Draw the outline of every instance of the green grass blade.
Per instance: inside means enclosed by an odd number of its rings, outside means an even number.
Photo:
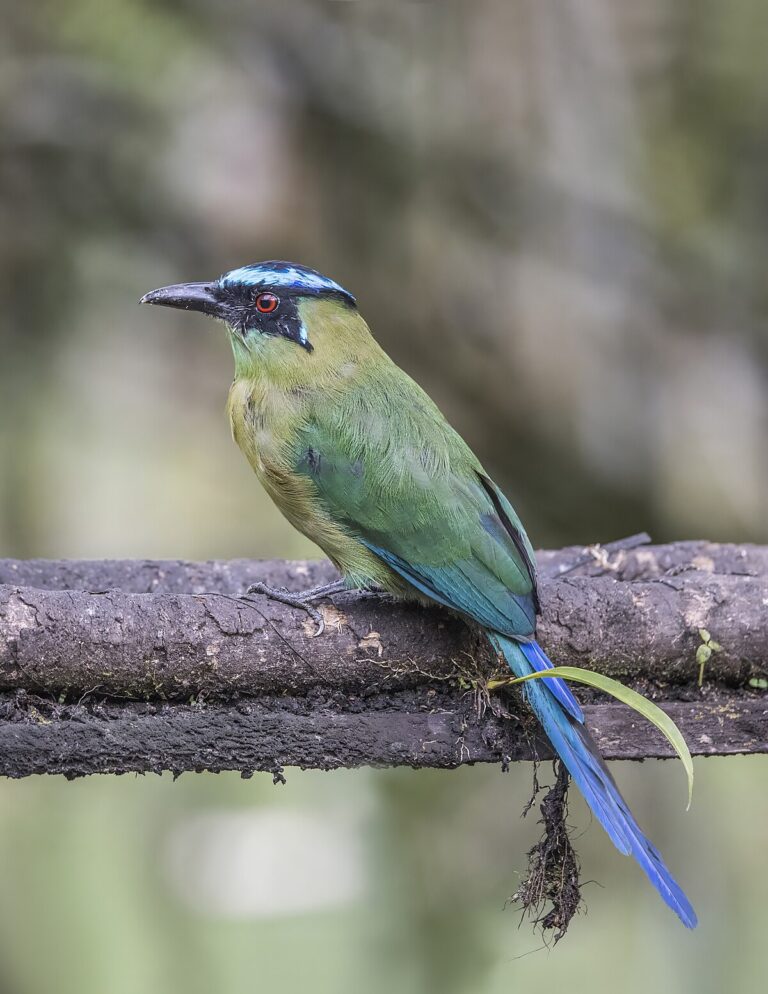
[[[675,723],[662,709],[642,695],[613,679],[593,671],[577,667],[561,666],[505,681],[494,681],[498,683],[516,684],[530,680],[551,677],[557,677],[591,686],[612,696],[636,711],[658,728],[674,748],[684,767],[688,783],[688,808],[690,808],[693,786],[693,764],[690,752],[681,732]]]

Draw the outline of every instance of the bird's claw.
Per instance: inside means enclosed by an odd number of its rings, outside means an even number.
[[[309,637],[315,638],[320,636],[324,633],[325,625],[325,621],[321,612],[307,604],[302,604],[301,606],[317,625],[316,631]]]
[[[304,611],[316,623],[317,629],[310,637],[315,638],[323,634],[325,627],[325,622],[322,614],[308,602],[305,595],[294,593],[284,588],[271,587],[263,582],[257,582],[248,586],[243,599],[248,599],[249,595],[260,594],[285,605]]]

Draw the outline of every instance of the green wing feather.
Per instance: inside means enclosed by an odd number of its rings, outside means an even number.
[[[498,632],[522,639],[533,637],[537,607],[533,550],[511,505],[486,475],[473,453],[420,388],[395,366],[398,375],[373,384],[362,382],[327,406],[319,405],[297,435],[294,464],[296,471],[310,477],[331,517],[420,591]]]

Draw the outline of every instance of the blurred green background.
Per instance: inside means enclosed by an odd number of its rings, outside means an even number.
[[[0,555],[24,557],[292,557],[318,554],[272,508],[229,438],[223,410],[232,360],[222,330],[194,316],[137,309],[138,296],[161,283],[205,279],[249,261],[285,257],[321,269],[353,290],[381,343],[431,392],[514,500],[538,546],[609,540],[643,529],[656,537],[768,542],[768,62],[768,5],[757,0],[624,0],[260,1],[0,0]],[[439,773],[367,770],[321,775],[288,771],[288,786],[274,788],[269,777],[100,778],[72,783],[44,778],[0,785],[0,994],[239,994],[252,991],[417,992],[756,992],[766,989],[768,758],[698,761],[694,807],[685,815],[682,771],[669,764],[616,767],[635,810],[691,894],[703,924],[688,935],[656,898],[637,868],[614,852],[579,800],[573,800],[589,910],[553,952],[504,903],[515,888],[537,826],[519,818],[532,782],[529,766]]]

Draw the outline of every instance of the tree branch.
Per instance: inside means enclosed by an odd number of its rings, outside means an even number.
[[[94,772],[213,770],[277,770],[285,764],[324,769],[371,764],[451,767],[468,762],[503,762],[549,755],[517,694],[485,696],[474,692],[499,665],[482,635],[438,609],[397,603],[386,597],[346,593],[322,604],[327,634],[313,639],[314,625],[302,613],[260,596],[244,602],[237,596],[256,580],[298,589],[335,578],[331,565],[323,562],[0,561],[0,773],[11,777],[46,772],[76,776]],[[768,669],[768,548],[693,542],[650,547],[637,537],[611,546],[540,553],[543,614],[539,635],[544,648],[557,663],[586,666],[623,679],[655,698],[681,726],[694,753],[768,752],[768,697],[762,689]],[[666,742],[629,710],[582,691],[589,723],[608,759],[670,756]],[[723,648],[709,659],[703,688],[699,688],[696,654],[704,627]]]

